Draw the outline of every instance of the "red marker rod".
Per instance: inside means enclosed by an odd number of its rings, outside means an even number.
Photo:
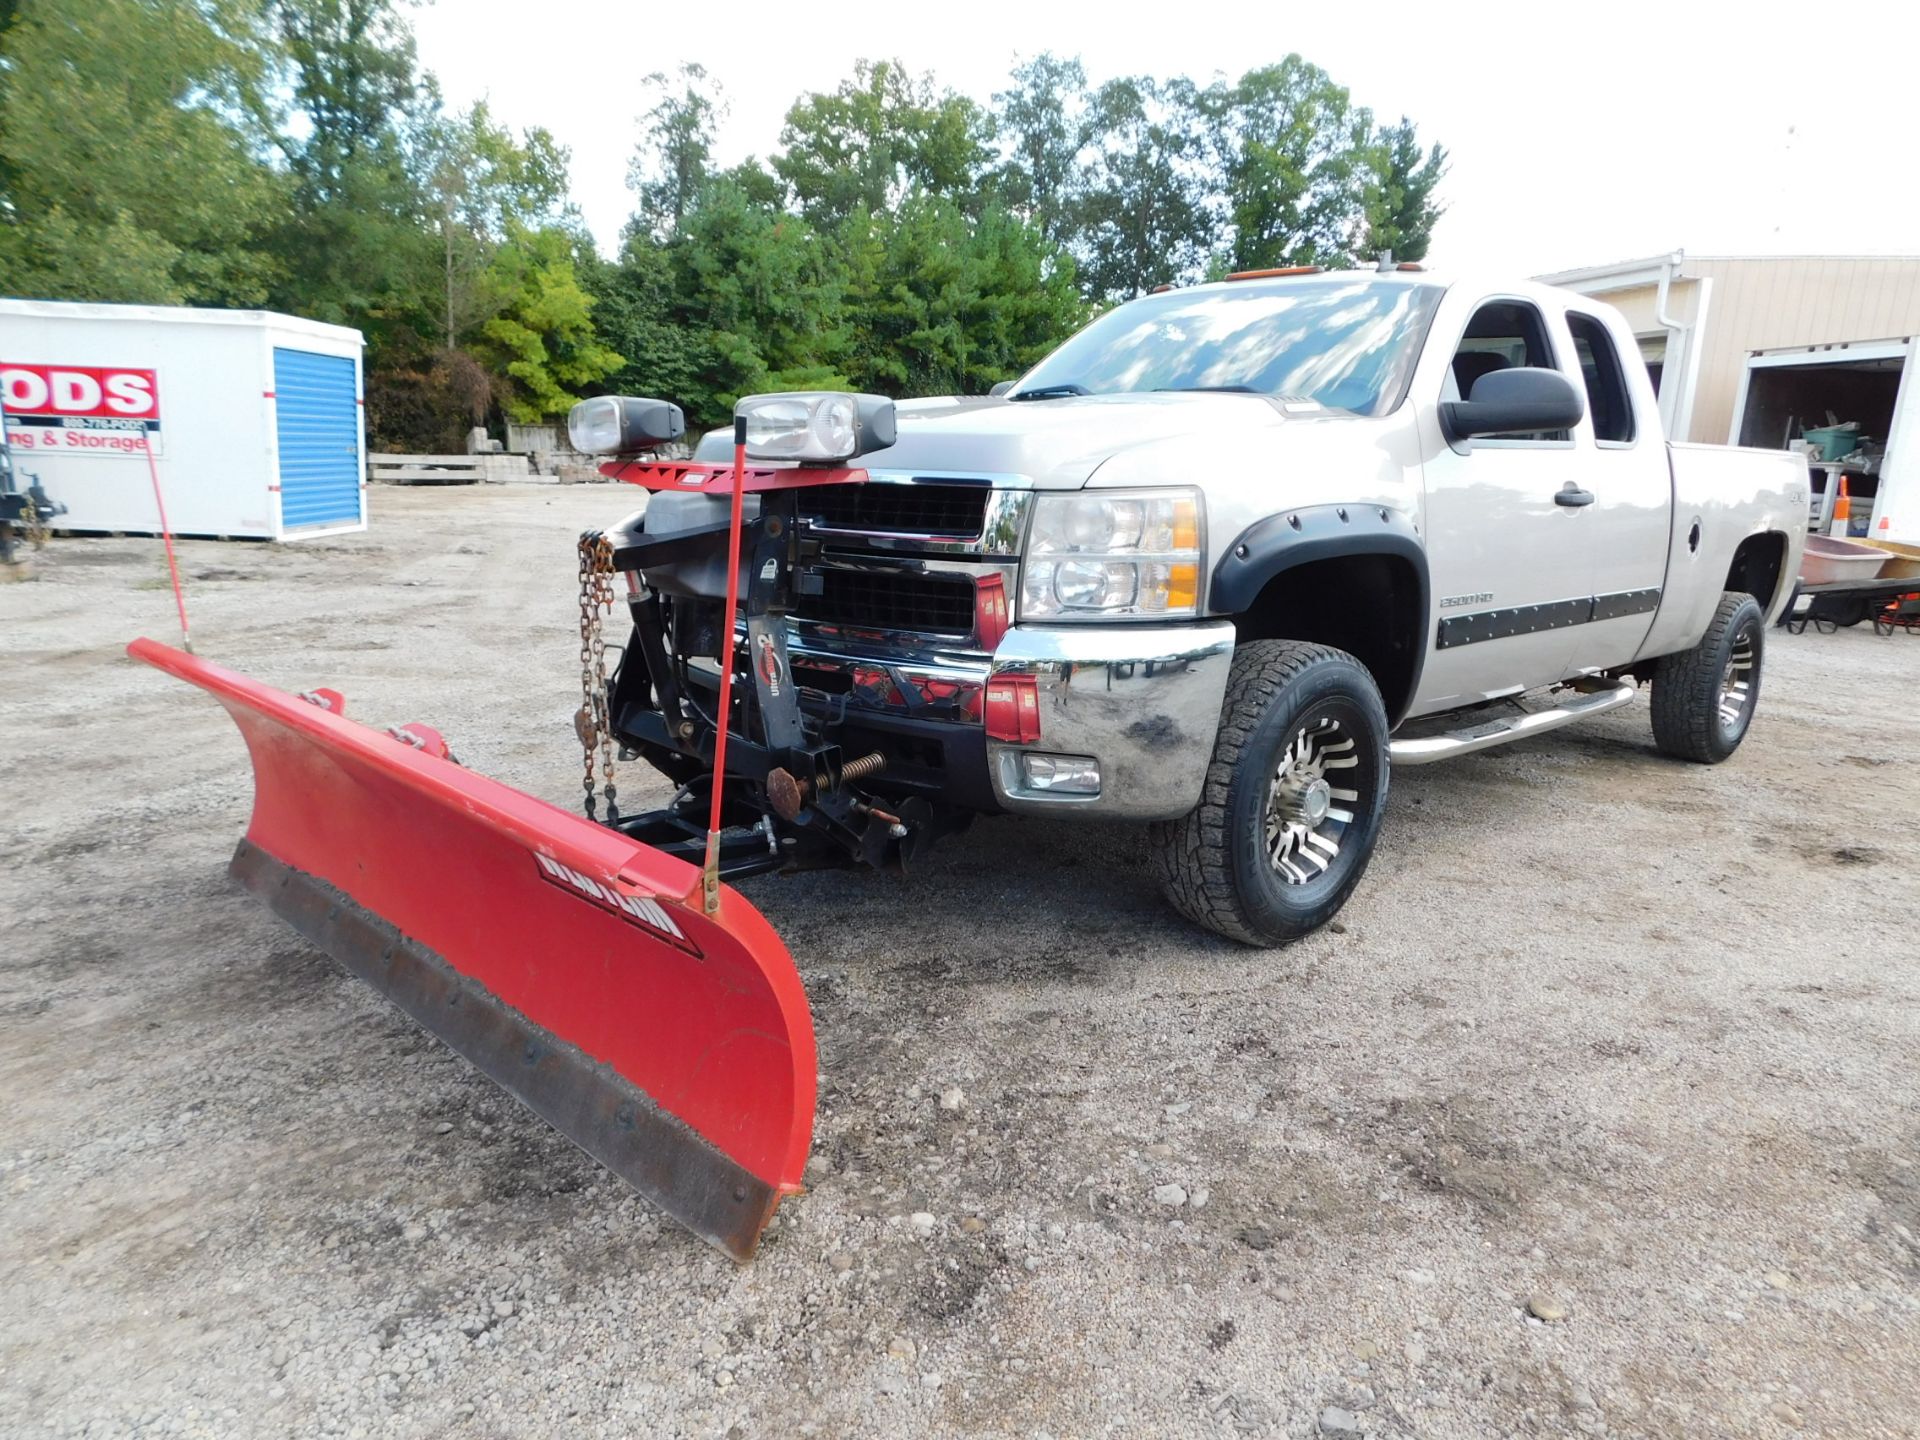
[[[735,653],[735,629],[739,591],[739,576],[746,452],[746,421],[744,416],[735,416],[733,485],[731,497],[726,599],[724,611],[719,694],[710,815],[703,871],[703,906],[706,913],[715,914],[720,908],[719,849],[724,790],[726,749],[730,726],[730,705]]]
[[[142,447],[148,460],[151,480],[166,554],[182,637],[182,649],[193,654],[186,606],[172,538],[164,504],[162,489],[150,437],[143,430]]]

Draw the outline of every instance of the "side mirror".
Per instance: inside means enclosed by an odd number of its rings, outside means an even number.
[[[1011,379],[995,383],[988,392],[990,397],[1000,397],[1009,393],[1016,382]]]
[[[1440,407],[1440,421],[1450,440],[1465,440],[1476,436],[1563,430],[1577,424],[1584,415],[1584,401],[1569,380],[1556,369],[1515,367],[1488,372],[1475,382],[1467,401],[1443,402]]]

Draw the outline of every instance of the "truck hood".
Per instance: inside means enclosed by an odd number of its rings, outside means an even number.
[[[1270,430],[1286,422],[1280,407],[1263,396],[1234,393],[1141,393],[1013,402],[1000,398],[972,397],[922,399],[898,402],[898,443],[860,458],[863,469],[975,476],[1025,475],[1037,489],[1074,489],[1085,485],[1104,463],[1129,450],[1190,436],[1214,439],[1236,431]],[[723,460],[731,456],[731,431],[709,432],[695,454],[701,460]],[[1312,406],[1306,413],[1317,417],[1332,414]]]

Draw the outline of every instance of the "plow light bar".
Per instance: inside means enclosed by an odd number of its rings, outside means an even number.
[[[838,463],[894,445],[897,434],[894,401],[879,396],[836,392],[784,392],[743,397],[735,407],[736,420],[744,421],[746,456],[755,460],[787,460],[807,464]]]
[[[574,404],[568,416],[568,435],[574,450],[590,454],[621,454],[650,449],[681,437],[685,431],[685,417],[680,407],[665,400],[622,396],[599,396]]]

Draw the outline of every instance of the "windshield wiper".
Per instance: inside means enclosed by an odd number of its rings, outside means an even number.
[[[1251,394],[1264,393],[1255,390],[1252,386],[1241,384],[1228,385],[1165,387],[1156,387],[1155,393],[1240,393]]]
[[[1020,401],[1077,396],[1086,396],[1092,393],[1085,387],[1076,383],[1062,383],[1037,387],[1012,394],[1008,398],[1012,401]]]

